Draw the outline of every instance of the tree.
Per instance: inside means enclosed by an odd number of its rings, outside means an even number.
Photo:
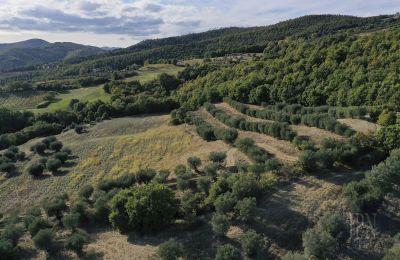
[[[20,226],[11,224],[8,224],[4,229],[1,235],[1,238],[6,239],[11,241],[14,247],[17,245],[20,238],[23,234],[24,233],[24,229]]]
[[[15,251],[15,248],[10,240],[4,238],[0,238],[0,259],[5,259],[3,260],[12,259],[14,258]]]
[[[15,166],[14,163],[8,162],[4,162],[0,164],[0,172],[5,172],[3,173],[9,174],[15,170]]]
[[[180,255],[181,257],[183,253],[183,249],[181,244],[179,243],[174,239],[171,239],[159,245],[158,252],[157,252],[159,257],[163,260],[174,260],[179,259]]]
[[[55,142],[51,142],[49,146],[49,150],[50,149],[56,152],[59,152],[63,146],[63,144],[59,141],[53,141]]]
[[[78,232],[75,232],[67,238],[65,245],[66,247],[67,248],[74,251],[79,255],[81,254],[84,246],[87,241],[87,234],[82,231]]]
[[[52,156],[55,158],[60,160],[62,162],[60,163],[65,163],[67,160],[69,156],[67,153],[63,152],[57,152]]]
[[[212,218],[211,222],[214,233],[218,236],[224,236],[227,232],[230,226],[230,223],[228,218],[226,215],[215,213]]]
[[[316,160],[316,156],[314,152],[307,150],[301,153],[299,157],[298,162],[301,167],[304,171],[309,172],[315,171],[317,167]]]
[[[183,193],[181,200],[181,209],[183,213],[185,220],[189,221],[189,222],[193,220],[197,215],[197,213],[200,207],[201,199],[200,194],[193,194],[192,192],[188,191]]]
[[[396,117],[397,119],[396,112],[391,111],[387,110],[383,110],[381,114],[379,116],[377,123],[382,126],[387,126],[392,125],[396,123]]]
[[[224,152],[211,152],[208,156],[210,160],[216,163],[223,163],[225,161],[226,157],[226,153]]]
[[[187,163],[197,172],[198,172],[198,168],[201,164],[202,163],[200,158],[193,156],[194,157],[190,157],[187,159]]]
[[[58,171],[62,164],[60,160],[55,158],[51,158],[47,160],[46,164],[46,168],[54,174]]]
[[[63,215],[63,210],[64,212],[67,208],[67,206],[64,199],[58,198],[56,198],[45,203],[44,208],[48,216],[51,217],[53,216],[60,220],[61,219]]]
[[[225,214],[233,211],[233,209],[236,203],[236,198],[233,196],[231,192],[226,192],[226,193],[219,195],[214,202],[214,206],[217,212],[220,213]]]
[[[136,174],[136,179],[138,183],[149,183],[156,175],[157,174],[155,170],[150,168],[146,168],[148,169],[140,169]]]
[[[238,219],[242,220],[243,221],[248,221],[253,217],[256,207],[256,199],[253,197],[248,197],[246,198],[241,199],[243,200],[238,201],[235,207],[235,209],[238,215]]]
[[[81,217],[79,213],[71,213],[64,215],[64,217],[62,218],[62,222],[65,228],[72,230],[75,230],[78,226],[80,221],[80,217]]]
[[[313,228],[307,230],[303,235],[303,242],[304,252],[307,257],[315,257],[318,259],[333,259],[336,253],[336,240],[327,232],[319,228]]]
[[[337,214],[331,214],[329,213],[320,218],[318,222],[318,225],[320,228],[328,233],[340,243],[344,243],[347,239],[349,236],[349,227],[344,219],[341,215]]]
[[[263,245],[263,240],[262,236],[258,234],[253,230],[250,230],[241,236],[240,241],[243,250],[246,254],[246,255],[250,257],[255,256],[258,252],[258,251],[262,249]]]
[[[46,144],[45,144],[41,142],[37,143],[37,144],[33,146],[33,150],[40,155],[44,154],[44,153],[47,148]]]
[[[240,251],[236,248],[229,244],[227,244],[225,245],[219,246],[217,249],[215,260],[241,260],[242,258]]]
[[[171,173],[167,170],[160,170],[159,172],[154,179],[154,181],[161,184],[166,183],[170,174]]]
[[[49,228],[51,227],[50,223],[46,220],[40,217],[35,217],[35,219],[30,223],[28,227],[28,231],[29,231],[32,237],[33,237],[40,231],[38,230]]]
[[[28,173],[34,177],[38,177],[42,175],[44,170],[44,169],[43,165],[38,163],[35,163],[31,165],[28,168]]]
[[[112,199],[111,208],[110,220],[113,225],[121,230],[121,226],[124,229],[137,231],[141,233],[143,232],[154,231],[159,229],[170,223],[174,217],[177,210],[177,202],[171,189],[164,185],[152,183],[147,185],[137,187],[133,190],[125,190],[120,192]],[[122,220],[125,223],[121,223]]]
[[[202,192],[207,193],[208,193],[209,190],[211,185],[212,179],[211,181],[210,177],[202,176],[203,177],[199,177],[196,181],[197,189]]]
[[[80,189],[79,194],[80,197],[86,199],[86,200],[90,198],[93,193],[94,189],[92,185],[88,184],[84,186]]]
[[[32,239],[34,243],[35,247],[36,247],[39,249],[41,249],[49,251],[53,246],[54,234],[52,230],[50,229],[42,229],[37,232],[37,233]]]

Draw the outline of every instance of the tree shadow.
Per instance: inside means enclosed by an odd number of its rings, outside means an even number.
[[[343,185],[353,181],[359,181],[365,177],[364,172],[365,171],[353,171],[347,170],[345,171],[334,171],[336,172],[327,171],[319,172],[315,174],[313,174],[313,176],[320,180],[321,180],[337,185],[343,186]]]
[[[58,170],[58,171],[53,173],[52,175],[56,177],[60,177],[65,176],[70,172],[67,170]]]
[[[78,164],[74,161],[66,161],[65,163],[64,161],[63,167],[70,168],[75,166]]]

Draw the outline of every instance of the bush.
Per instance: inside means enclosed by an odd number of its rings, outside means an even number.
[[[0,238],[0,259],[5,259],[3,260],[9,259],[13,259],[14,257],[15,252],[15,248],[10,240],[4,239],[5,238]]]
[[[211,222],[214,233],[218,236],[224,236],[227,232],[230,226],[230,223],[228,217],[222,214],[219,214],[215,213],[212,218]]]
[[[46,168],[54,174],[58,171],[62,164],[60,160],[55,158],[51,158],[47,160],[46,164]]]
[[[187,163],[195,170],[198,171],[198,168],[201,164],[202,163],[200,158],[193,156],[195,157],[190,157],[187,159]]]
[[[55,142],[51,142],[49,146],[49,150],[50,149],[56,152],[59,152],[63,146],[63,144],[59,141],[53,141]]]
[[[191,221],[196,217],[201,204],[202,196],[199,194],[193,194],[192,192],[188,191],[189,192],[184,192],[181,199],[181,209],[185,219],[186,220],[190,222]]]
[[[157,174],[155,170],[150,168],[146,168],[148,169],[140,169],[136,174],[136,179],[138,183],[149,183],[156,175]]]
[[[49,136],[45,138],[42,140],[42,144],[43,143],[45,144],[47,148],[50,148],[50,144],[53,142],[57,141],[57,138],[54,136]]]
[[[154,179],[155,182],[158,183],[162,184],[167,182],[168,178],[170,174],[171,173],[167,170],[160,170],[159,172]]]
[[[48,201],[44,204],[44,208],[48,216],[51,217],[53,216],[57,218],[57,219],[61,219],[63,215],[63,210],[64,212],[67,208],[67,206],[64,199],[58,198],[57,198],[50,201]]]
[[[33,242],[36,248],[45,250],[49,251],[53,246],[54,233],[53,232],[51,229],[42,229],[37,232],[37,233],[33,238]]]
[[[317,168],[317,161],[315,153],[311,151],[307,150],[301,153],[299,157],[298,162],[300,166],[304,171],[308,172],[312,172],[316,170]]]
[[[31,165],[28,168],[28,173],[34,177],[38,177],[42,175],[44,170],[44,169],[43,165],[38,163],[35,163]]]
[[[140,232],[145,232],[157,230],[162,227],[171,222],[177,210],[177,202],[171,189],[161,184],[147,184],[149,185],[140,186],[131,191],[122,191],[113,198],[111,204],[111,209],[110,220],[114,227],[118,227],[121,231],[132,230]],[[121,223],[122,220],[126,223]]]
[[[65,245],[66,247],[67,248],[74,251],[79,255],[81,254],[84,246],[87,240],[87,235],[81,231],[82,232],[75,232],[67,238]]]
[[[349,227],[346,222],[341,215],[337,214],[326,214],[318,221],[318,225],[320,228],[328,233],[340,243],[344,243],[347,239],[349,236]]]
[[[182,256],[183,252],[183,250],[182,245],[175,240],[173,239],[171,239],[159,245],[158,252],[157,252],[159,257],[163,260],[175,260]]]
[[[253,217],[256,207],[256,200],[254,197],[250,197],[248,198],[243,198],[242,200],[238,201],[235,207],[235,209],[238,215],[238,219],[239,219],[242,221],[248,221]]]
[[[20,226],[14,225],[10,224],[12,225],[7,225],[4,229],[1,235],[1,238],[11,241],[14,247],[17,246],[19,240],[23,234],[24,233],[24,229]]]
[[[258,234],[253,230],[250,230],[241,236],[240,241],[243,250],[246,254],[246,255],[250,257],[254,256],[262,249],[263,245],[263,240],[262,236]]]
[[[9,174],[15,170],[15,164],[10,162],[4,162],[0,164],[0,172],[3,172]]]
[[[307,230],[303,235],[303,242],[304,252],[306,256],[310,258],[315,257],[318,259],[333,259],[336,254],[336,240],[327,232],[318,228],[313,228]]]
[[[232,194],[231,192],[226,192],[226,193],[219,195],[214,202],[214,206],[217,212],[219,213],[226,214],[224,213],[232,212],[234,207],[236,203],[236,199]]]
[[[76,125],[74,129],[77,134],[82,134],[84,131],[84,127],[81,125]]]
[[[57,152],[52,156],[55,158],[60,160],[62,162],[60,163],[65,163],[67,160],[69,156],[67,153],[63,152]]]
[[[202,176],[203,177],[199,177],[196,181],[197,189],[202,192],[207,193],[208,193],[209,190],[211,185],[212,180],[208,177]]]
[[[211,152],[208,156],[210,160],[216,163],[223,163],[225,161],[226,157],[226,153],[224,152]]]
[[[40,217],[36,217],[29,225],[28,227],[28,231],[29,231],[32,237],[33,237],[40,231],[38,230],[49,228],[51,227],[51,224],[46,220]]]
[[[16,161],[16,153],[13,152],[15,151],[8,150],[4,152],[3,155],[5,157],[9,159],[14,162]]]
[[[42,142],[40,142],[33,146],[33,150],[40,155],[44,154],[44,153],[47,148],[46,144],[45,144]]]
[[[88,184],[84,186],[80,189],[79,194],[80,197],[85,199],[89,199],[93,193],[94,189],[90,184]]]
[[[64,217],[62,218],[62,222],[65,228],[72,230],[74,230],[78,227],[80,220],[81,217],[79,213],[71,213],[64,215]]]
[[[229,244],[226,245],[218,246],[216,255],[215,260],[240,260],[242,259],[240,251],[236,248]]]

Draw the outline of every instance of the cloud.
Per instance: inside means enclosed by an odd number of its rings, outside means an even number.
[[[101,46],[106,45],[105,41],[111,45],[116,44],[121,45],[123,40],[126,46],[147,38],[158,38],[203,31],[215,28],[234,26],[262,26],[305,15],[314,14],[344,14],[362,16],[366,16],[395,13],[400,10],[400,2],[391,0],[349,0],[345,1],[339,0],[320,1],[310,0],[283,0],[279,1],[265,0],[140,0],[0,0],[0,41],[14,38],[19,40],[23,37],[33,36],[48,39],[68,39]]]
[[[163,8],[161,5],[153,4],[148,4],[143,8],[147,11],[154,12],[159,12],[164,9]]]
[[[22,17],[13,17],[9,19],[0,20],[0,28],[6,29],[32,30],[54,32],[91,32],[101,34],[123,34],[141,36],[153,35],[160,32],[159,27],[164,23],[163,19],[149,16],[126,16],[124,15],[120,17],[109,16],[97,17],[84,17],[79,15],[66,13],[58,9],[49,8],[42,6],[35,6],[34,8],[28,9],[21,12],[20,13]]]

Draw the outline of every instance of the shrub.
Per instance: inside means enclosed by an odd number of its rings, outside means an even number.
[[[41,155],[44,154],[44,153],[47,148],[46,144],[45,144],[41,142],[33,146],[33,150],[37,153]]]
[[[34,177],[38,177],[42,175],[44,170],[44,169],[43,165],[38,163],[35,163],[31,165],[28,168],[28,173]]]
[[[156,175],[157,174],[155,170],[150,168],[146,168],[148,169],[140,169],[136,174],[136,179],[138,183],[149,183]]]
[[[32,222],[33,223],[30,223],[28,227],[28,231],[29,231],[32,237],[33,237],[40,231],[38,230],[49,228],[51,227],[50,223],[46,220],[40,217],[36,217]]]
[[[21,151],[22,152],[18,152],[16,155],[16,158],[20,161],[21,161],[25,160],[26,156],[25,152]]]
[[[45,144],[47,148],[50,148],[50,144],[53,142],[57,141],[57,138],[54,136],[49,136],[45,138],[42,140],[42,144],[43,143]]]
[[[195,157],[190,157],[187,159],[187,163],[195,170],[198,171],[198,168],[201,164],[202,163],[200,158],[193,156]]]
[[[304,252],[306,256],[310,258],[315,257],[318,259],[331,259],[335,257],[336,251],[336,240],[327,232],[318,228],[313,228],[307,230],[303,235],[303,242]]]
[[[54,233],[53,232],[51,229],[42,229],[37,232],[37,233],[33,238],[33,242],[35,246],[36,247],[40,249],[47,250],[47,251],[50,250],[53,246]]]
[[[60,151],[63,146],[63,144],[59,141],[53,141],[55,142],[51,142],[49,146],[49,150],[50,149],[57,152]]]
[[[79,213],[71,213],[64,215],[64,217],[62,218],[62,222],[65,228],[69,229],[74,230],[78,227],[80,221],[80,217],[81,217]]]
[[[155,182],[158,183],[162,184],[167,182],[168,178],[170,174],[171,173],[167,170],[160,170],[159,172],[154,179]]]
[[[226,192],[226,193],[219,195],[214,202],[214,206],[217,212],[220,213],[224,214],[225,213],[232,212],[234,207],[236,203],[236,198],[233,196],[231,192]]]
[[[218,236],[224,236],[227,232],[230,226],[230,223],[228,217],[222,214],[215,213],[212,218],[211,222],[214,233]]]
[[[208,193],[209,189],[211,185],[212,180],[208,177],[204,176],[200,177],[196,180],[196,185],[198,190],[205,193]]]
[[[250,257],[254,256],[262,249],[263,245],[263,240],[262,236],[258,234],[253,230],[250,230],[241,236],[240,241],[243,250],[246,254],[246,255]]]
[[[220,166],[216,163],[211,163],[207,165],[204,168],[204,172],[205,172],[207,176],[214,178],[216,177],[218,168]]]
[[[210,160],[216,163],[223,163],[225,161],[226,157],[226,153],[224,152],[211,152],[208,156]]]
[[[82,134],[84,131],[84,127],[81,125],[76,125],[74,129],[77,134]]]
[[[118,228],[123,227],[123,229],[134,230],[140,232],[144,232],[157,230],[169,223],[173,218],[177,210],[177,203],[175,199],[174,194],[170,188],[160,184],[149,184],[144,186],[140,186],[131,191],[122,191],[114,197],[111,203],[111,209],[110,220],[113,225]],[[125,223],[121,223],[121,221],[125,221]],[[126,223],[126,217],[128,220]]]
[[[65,243],[66,248],[67,248],[76,252],[78,255],[82,253],[83,248],[87,240],[87,235],[81,231],[82,232],[75,232],[67,238],[67,239]]]
[[[242,259],[240,251],[236,248],[229,244],[226,245],[218,246],[216,255],[215,260],[240,260]]]
[[[386,252],[384,258],[383,256],[383,260],[387,260],[400,259],[400,242],[398,241],[396,241],[394,245],[389,249]]]
[[[57,152],[52,156],[55,158],[60,160],[62,162],[60,163],[65,163],[67,160],[69,156],[67,153],[63,152]]]
[[[14,247],[18,244],[18,241],[23,234],[24,233],[24,229],[20,226],[11,224],[5,227],[1,235],[1,238],[11,241]]]
[[[300,166],[304,171],[309,172],[315,171],[317,168],[317,161],[315,153],[311,151],[307,150],[301,153],[299,157],[298,162]]]
[[[238,219],[239,219],[243,221],[248,221],[253,217],[256,207],[256,199],[253,197],[249,197],[247,198],[243,198],[242,200],[238,201],[235,207],[236,213],[237,211]]]
[[[51,158],[47,160],[46,164],[46,168],[54,174],[55,173],[58,171],[62,164],[60,160],[55,158]]]
[[[181,244],[179,243],[174,239],[169,239],[169,240],[161,244],[160,245],[158,249],[158,256],[163,260],[175,260],[182,256],[183,252],[183,248]]]
[[[0,164],[0,172],[3,172],[9,174],[15,170],[15,164],[10,162],[4,162]]]
[[[318,222],[318,226],[323,230],[330,234],[333,238],[336,238],[339,243],[342,243],[346,241],[349,235],[349,227],[346,222],[341,215],[337,214],[327,214],[320,218]]]
[[[395,112],[386,110],[383,110],[381,114],[379,116],[377,123],[382,126],[387,126],[392,125],[396,123],[396,119],[397,117]]]
[[[64,147],[61,151],[68,154],[69,155],[71,155],[72,154],[72,150],[70,148]]]
[[[88,184],[84,186],[80,189],[79,194],[80,197],[85,199],[89,199],[93,193],[94,189],[92,185]]]
[[[16,161],[16,153],[12,152],[14,151],[8,150],[4,152],[3,155],[5,157],[9,159],[14,162]]]
[[[67,206],[64,199],[58,198],[57,198],[50,201],[48,201],[44,204],[44,208],[48,216],[51,217],[53,216],[57,218],[57,219],[61,219],[64,211],[67,209]]]
[[[10,240],[4,239],[5,238],[0,238],[0,258],[5,260],[8,259],[13,259],[14,257],[15,252],[15,248]]]

